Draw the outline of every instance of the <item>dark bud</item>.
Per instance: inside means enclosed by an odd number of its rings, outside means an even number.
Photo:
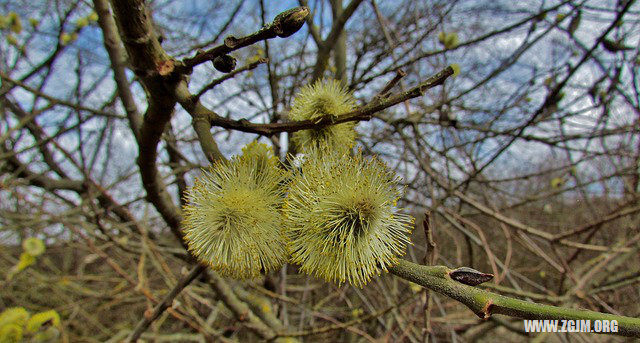
[[[611,40],[607,39],[603,39],[602,44],[605,49],[610,52],[614,53],[620,51],[631,50],[634,48],[627,46],[626,46],[621,42],[615,42]]]
[[[568,27],[567,30],[570,36],[574,36],[573,35],[579,26],[580,25],[581,17],[581,12],[579,9],[576,14],[575,14],[570,22]]]
[[[280,37],[284,38],[292,35],[298,31],[304,24],[307,17],[310,13],[309,7],[297,7],[283,12],[276,16],[272,24],[276,34]]]
[[[156,36],[159,43],[162,44],[166,37],[164,30],[160,26],[154,25],[153,26],[154,32]]]
[[[545,11],[540,13],[534,17],[534,22],[533,20],[534,28],[535,28],[537,22],[543,21],[546,17],[547,16],[547,12]]]
[[[216,57],[213,61],[213,65],[215,69],[219,71],[224,73],[228,73],[234,70],[236,66],[236,59],[233,57],[229,55],[224,55]]]
[[[493,274],[489,274],[480,272],[474,269],[467,267],[461,267],[453,270],[449,273],[450,277],[454,280],[461,283],[472,286],[476,286],[491,280],[494,276]]]
[[[228,35],[224,40],[224,43],[228,48],[233,49],[237,46],[239,39],[238,39],[232,35]]]

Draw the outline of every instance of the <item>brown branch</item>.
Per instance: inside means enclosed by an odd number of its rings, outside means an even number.
[[[330,54],[338,39],[343,31],[347,21],[353,14],[358,7],[362,2],[362,0],[352,0],[336,19],[333,23],[331,30],[326,39],[325,39],[318,45],[318,49],[315,66],[312,75],[312,82],[321,78],[326,68]]]
[[[179,281],[176,285],[155,308],[153,312],[149,317],[145,316],[138,324],[127,340],[130,342],[137,342],[137,340],[142,334],[151,324],[154,321],[168,308],[173,305],[173,300],[179,295],[182,290],[186,287],[206,269],[206,265],[198,264],[184,277]]]
[[[198,140],[205,155],[211,164],[215,163],[218,160],[223,160],[224,158],[217,145],[210,131],[211,126],[208,124],[207,119],[210,115],[218,115],[211,110],[207,108],[189,92],[186,82],[181,82],[175,90],[175,93],[178,101],[181,105],[192,117],[192,125],[198,137]]]
[[[288,29],[286,24],[290,23],[290,19],[298,20],[303,23],[305,19],[309,14],[309,9],[306,7],[299,7],[283,12],[277,16],[272,23],[253,33],[247,36],[239,38],[232,36],[228,36],[224,39],[224,43],[206,51],[200,51],[194,56],[177,63],[176,71],[180,73],[190,73],[193,68],[198,65],[212,60],[217,57],[250,45],[260,41],[277,37],[286,37],[294,33],[301,27],[298,27],[294,30]]]
[[[426,243],[426,251],[423,260],[423,264],[429,266],[434,265],[436,258],[436,244],[433,238],[433,230],[431,226],[431,216],[428,210],[423,221],[423,227]],[[433,299],[429,289],[425,288],[423,306],[424,321],[423,336],[423,342],[428,342],[432,332],[431,321],[431,312],[433,303]]]
[[[427,90],[437,86],[443,84],[446,79],[454,73],[452,67],[447,67],[418,85],[408,90],[383,99],[375,99],[370,103],[353,111],[335,116],[325,116],[317,119],[292,122],[280,123],[260,124],[252,123],[245,119],[238,120],[234,120],[222,117],[210,111],[208,117],[211,125],[244,132],[254,133],[267,136],[282,132],[293,132],[306,129],[314,129],[346,122],[355,121],[370,120],[375,113],[395,105],[409,99],[424,95]]]
[[[236,295],[231,288],[219,275],[212,271],[208,274],[210,278],[212,288],[214,289],[218,296],[240,322],[260,336],[263,340],[271,340],[275,339],[277,335],[276,331],[268,326],[249,308],[247,304],[241,301]]]
[[[319,29],[313,22],[313,16],[309,14],[306,19],[308,29],[311,35],[315,42],[318,46],[322,43],[322,38],[320,34]],[[305,7],[309,7],[308,2],[307,0],[299,0],[300,5]]]
[[[161,178],[156,163],[158,155],[157,149],[161,136],[165,130],[173,112],[176,100],[172,90],[180,80],[174,72],[174,62],[162,48],[152,27],[151,17],[143,0],[113,0],[112,5],[122,41],[128,53],[133,70],[140,78],[148,93],[149,103],[140,129],[138,165],[140,170],[143,186],[147,193],[147,200],[152,203],[168,225],[176,238],[185,246],[180,229],[180,225],[182,218],[179,210],[169,195]]]
[[[388,82],[385,86],[376,96],[378,97],[382,97],[386,96],[389,92],[402,78],[406,76],[406,72],[400,69],[396,70],[396,74],[393,79]]]
[[[79,237],[86,243],[88,248],[94,253],[99,256],[119,275],[123,278],[133,287],[145,296],[149,300],[154,303],[158,303],[159,302],[150,290],[139,283],[132,277],[112,258],[103,250],[96,246],[92,240],[88,237],[78,228],[68,222],[67,226]],[[177,310],[170,308],[167,310],[172,316],[184,322],[202,334],[205,330],[193,321],[186,317]]]
[[[238,74],[246,71],[255,69],[258,65],[270,62],[268,58],[261,58],[256,61],[246,65],[240,68],[236,69],[230,73],[228,73],[221,77],[212,81],[208,85],[204,87],[193,97],[194,101],[198,101],[201,96],[206,92],[212,89],[216,86],[229,79],[234,78]]]
[[[606,223],[628,215],[631,215],[635,213],[640,212],[640,206],[634,206],[621,209],[617,209],[606,215],[594,222],[586,224],[582,226],[567,232],[557,234],[553,239],[554,241],[558,241],[565,238],[583,233],[584,232],[589,231]]]
[[[340,322],[329,325],[296,332],[285,332],[279,333],[279,336],[284,337],[298,337],[315,335],[352,327],[356,325],[381,316],[391,311],[400,307],[411,300],[415,298],[416,294],[412,294],[401,300],[397,303],[372,313],[364,315],[346,322]]]
[[[142,119],[137,107],[127,79],[125,71],[126,57],[126,52],[123,47],[121,39],[117,32],[116,22],[111,15],[108,2],[107,0],[93,0],[94,4],[95,10],[98,15],[98,23],[103,34],[104,45],[109,57],[114,76],[114,80],[117,87],[117,91],[127,115],[131,129],[139,142],[139,135]]]
[[[33,94],[46,100],[55,105],[65,106],[77,111],[83,111],[94,114],[99,116],[120,119],[125,118],[121,115],[117,115],[113,113],[95,109],[53,97],[42,92],[34,88],[29,86],[22,82],[18,80],[14,80],[4,73],[0,71],[0,79],[1,79],[8,84],[12,84],[21,88]]]
[[[152,99],[145,115],[140,135],[139,154],[137,161],[139,167],[144,189],[147,191],[147,200],[152,203],[169,226],[176,237],[184,245],[180,228],[182,217],[179,211],[167,191],[158,171],[156,163],[157,157],[157,146],[173,111],[173,104],[160,104]]]
[[[6,138],[10,137],[11,131],[18,130],[23,126],[27,128],[36,141],[42,142],[47,140],[47,135],[43,128],[35,121],[36,116],[43,113],[32,109],[31,113],[27,113],[19,104],[11,101],[5,97],[2,97],[4,102],[11,111],[20,119],[20,123],[12,127],[4,134],[0,138],[0,144],[3,144]],[[67,173],[65,172],[55,160],[54,155],[47,144],[38,144],[37,147],[43,159],[50,169],[63,179],[68,177]]]
[[[62,190],[71,190],[80,193],[84,192],[86,189],[85,185],[80,181],[69,179],[68,178],[56,179],[51,178],[43,174],[33,172],[20,162],[16,156],[10,156],[4,160],[6,162],[5,169],[14,172],[18,177],[26,179],[31,184],[49,191]]]

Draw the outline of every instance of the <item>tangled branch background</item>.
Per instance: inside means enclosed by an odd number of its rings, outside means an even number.
[[[170,1],[115,0],[26,2],[0,1],[0,291],[0,336],[7,341],[117,342],[124,341],[387,341],[391,342],[474,341],[493,336],[508,341],[563,341],[566,334],[525,334],[521,318],[618,319],[622,336],[640,337],[640,227],[640,151],[639,14],[638,1],[402,1],[363,0],[269,1]],[[572,333],[569,340],[624,341],[620,336]]]

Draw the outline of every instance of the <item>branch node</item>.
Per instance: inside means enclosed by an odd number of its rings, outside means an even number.
[[[493,300],[491,299],[489,299],[487,303],[485,305],[482,310],[482,318],[486,320],[490,318],[491,316],[491,309],[493,305]]]
[[[162,76],[166,76],[173,72],[175,68],[175,63],[173,60],[169,59],[169,60],[160,61],[156,63],[156,70],[158,74]]]
[[[230,49],[234,49],[236,47],[239,40],[235,36],[231,35],[228,35],[224,40],[224,45]]]

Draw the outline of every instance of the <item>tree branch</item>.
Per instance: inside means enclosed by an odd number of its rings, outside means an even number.
[[[315,42],[319,47],[322,42],[322,39],[318,28],[313,22],[313,17],[314,16],[310,15],[306,18],[307,26],[307,27],[311,35]],[[300,5],[305,7],[309,7],[308,2],[307,0],[299,0]]]
[[[343,31],[347,21],[353,14],[358,7],[362,2],[362,0],[352,0],[347,6],[339,15],[333,23],[331,30],[328,36],[318,45],[318,49],[315,66],[312,75],[312,82],[321,78],[326,68],[330,54],[338,39]]]
[[[372,100],[372,102],[353,111],[335,116],[325,116],[317,119],[282,123],[258,124],[252,123],[245,119],[238,120],[234,120],[222,117],[210,111],[208,118],[211,125],[244,132],[254,133],[267,136],[282,132],[293,132],[308,129],[315,129],[346,122],[355,121],[370,120],[373,114],[395,105],[409,99],[424,95],[427,90],[437,86],[443,84],[446,79],[454,73],[452,67],[447,67],[418,85],[406,91],[384,98],[379,97]]]
[[[114,75],[114,80],[117,86],[118,95],[127,114],[130,126],[138,142],[140,138],[139,135],[142,119],[137,107],[132,93],[129,87],[129,82],[126,76],[125,70],[126,58],[127,54],[123,47],[121,39],[117,32],[117,28],[116,23],[110,12],[109,5],[107,0],[93,0],[94,4],[95,10],[98,15],[98,23],[103,34],[103,42],[109,58]]]
[[[211,284],[218,296],[234,315],[238,320],[265,340],[271,340],[275,339],[277,335],[276,331],[268,326],[249,308],[247,304],[241,301],[236,295],[231,288],[219,275],[214,272],[210,272],[209,275],[211,280]]]
[[[585,310],[566,308],[540,304],[507,297],[476,288],[453,280],[449,275],[450,269],[443,266],[423,266],[401,259],[398,264],[388,269],[395,275],[461,302],[481,318],[488,319],[494,314],[501,314],[524,319],[567,320],[616,320],[618,324],[618,333],[609,332],[606,334],[615,334],[632,337],[640,337],[640,319]]]
[[[305,18],[309,16],[309,9],[306,7],[298,7],[281,13],[276,17],[272,23],[266,26],[250,35],[239,38],[230,35],[224,39],[224,43],[206,51],[199,51],[195,56],[185,59],[177,64],[176,71],[182,73],[190,73],[193,67],[208,61],[212,61],[214,58],[253,44],[260,41],[277,37],[287,37],[297,31],[301,27],[290,26],[291,20],[304,23]]]
[[[162,48],[152,27],[150,15],[144,1],[140,0],[127,1],[123,0],[113,0],[112,5],[122,40],[129,56],[134,71],[140,78],[148,93],[149,103],[140,128],[139,153],[137,162],[139,167],[143,185],[147,193],[147,198],[154,206],[166,222],[177,239],[185,246],[180,229],[182,218],[179,210],[169,195],[159,174],[156,163],[157,159],[157,148],[162,134],[165,130],[173,112],[176,101],[173,91],[179,79],[174,72],[174,62]]]
[[[189,92],[186,82],[180,82],[175,92],[178,101],[181,105],[192,117],[192,125],[198,137],[198,140],[205,155],[209,161],[212,164],[218,160],[223,160],[224,158],[217,145],[210,131],[211,128],[207,121],[208,116],[217,114],[203,105],[200,101]]]
[[[207,267],[201,264],[198,264],[184,277],[176,285],[155,308],[152,314],[146,318],[146,316],[139,322],[134,330],[131,334],[128,339],[129,342],[137,342],[137,340],[142,334],[151,324],[154,321],[168,308],[173,304],[173,301],[180,293],[187,286],[204,271]]]

